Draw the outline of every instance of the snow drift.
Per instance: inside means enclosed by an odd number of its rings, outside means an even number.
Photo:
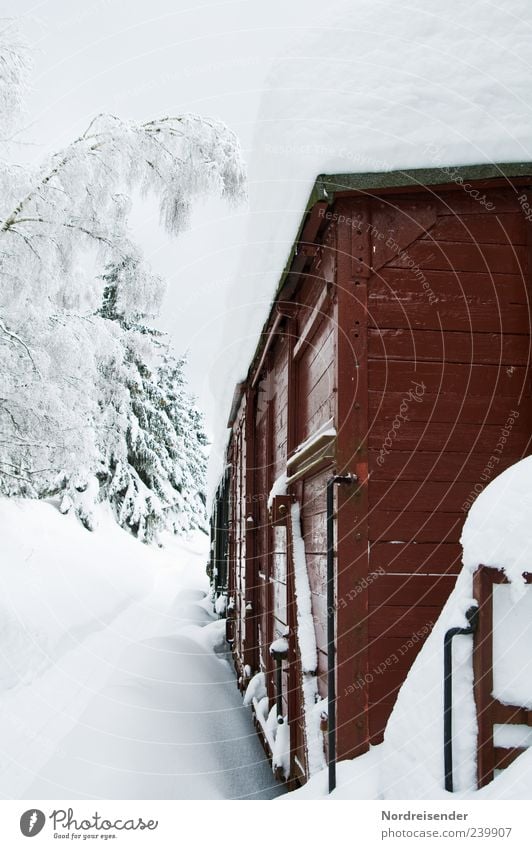
[[[2,566],[0,572],[0,692],[30,681],[55,662],[58,656],[74,647],[88,633],[104,628],[126,606],[149,590],[154,580],[142,548],[127,532],[119,529],[109,511],[100,511],[101,527],[97,533],[88,532],[73,516],[63,516],[52,503],[3,498],[0,502],[0,525],[2,541]]]
[[[100,506],[98,528],[91,534],[72,516],[62,516],[52,503],[0,498],[0,531],[3,555],[0,570],[0,798],[81,799],[93,798],[164,799],[270,798],[284,791],[275,781],[246,708],[242,705],[225,652],[225,622],[213,614],[205,568],[208,540],[198,532],[186,541],[167,536],[165,548],[145,545],[117,526],[108,507]]]

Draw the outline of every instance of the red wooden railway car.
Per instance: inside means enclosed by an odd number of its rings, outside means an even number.
[[[264,672],[270,706],[278,699],[290,731],[290,782],[304,782],[317,764],[316,741],[327,758],[329,741],[339,759],[358,756],[381,739],[397,693],[453,586],[461,563],[460,533],[468,508],[485,483],[530,451],[532,415],[530,372],[531,165],[504,165],[426,171],[322,177],[317,180],[293,250],[245,381],[236,388],[229,424],[226,473],[216,497],[212,534],[216,592],[228,595],[228,635],[241,688],[258,672]],[[276,661],[269,646],[282,635],[289,641],[286,659]],[[327,572],[327,520],[334,533],[333,572]],[[332,737],[326,699],[334,683],[336,715]],[[327,483],[334,494],[333,511],[327,511]],[[268,743],[263,716],[256,723]],[[352,476],[334,486],[335,474]],[[334,601],[326,601],[334,579]],[[335,631],[327,637],[327,618]]]

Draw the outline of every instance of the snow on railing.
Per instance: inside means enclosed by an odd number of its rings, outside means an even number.
[[[336,437],[336,430],[334,426],[334,420],[331,418],[314,432],[314,433],[301,443],[297,447],[289,459],[290,465],[297,464],[300,458],[309,451],[316,444],[325,437]]]
[[[287,475],[285,471],[277,478],[273,484],[268,497],[267,505],[269,510],[271,510],[273,503],[274,498],[281,495],[286,495],[287,479]]]
[[[317,646],[311,602],[311,594],[306,561],[305,546],[301,531],[300,505],[295,501],[291,506],[291,520],[297,626],[296,632],[301,661],[304,714],[307,745],[309,776],[325,767],[325,758],[323,748],[323,740],[319,725],[315,720],[315,706],[319,699],[316,675],[317,663]]]
[[[259,701],[267,695],[266,682],[264,672],[259,672],[251,678],[247,686],[244,696],[243,703],[247,706],[251,705],[254,698]]]

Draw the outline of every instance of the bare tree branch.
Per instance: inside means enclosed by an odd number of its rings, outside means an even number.
[[[9,330],[0,318],[0,329],[9,337],[11,341],[18,343],[26,351],[27,355],[31,362],[38,376],[42,379],[42,375],[37,366],[34,360],[29,348],[22,338],[17,334]]]

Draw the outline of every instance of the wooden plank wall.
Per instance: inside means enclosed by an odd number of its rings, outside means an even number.
[[[373,241],[377,244],[379,222],[392,205],[397,225],[395,240],[400,248],[370,277],[368,307],[368,385],[370,481],[369,493],[370,569],[385,571],[369,587],[370,732],[373,743],[379,741],[400,686],[453,585],[460,561],[460,534],[467,511],[483,481],[490,479],[529,452],[532,421],[530,399],[530,294],[527,231],[514,189],[485,192],[492,211],[458,188],[438,195],[396,195],[372,203]],[[401,230],[411,231],[413,221],[420,224],[417,236],[401,245]],[[503,431],[506,435],[502,451],[496,451]]]
[[[327,286],[334,276],[334,261],[330,241],[335,235],[331,229],[325,237],[325,256],[320,252],[314,261],[309,274],[304,280],[297,294],[296,332],[299,340],[315,314],[311,330],[296,358],[294,377],[297,402],[297,414],[294,444],[294,449],[329,421],[336,418],[336,305],[332,297],[324,301]],[[297,496],[301,505],[301,518],[318,652],[318,687],[322,697],[327,695],[327,672],[326,533],[326,485],[331,469],[325,469],[307,477],[297,485]]]
[[[252,495],[252,509],[255,522],[255,549],[258,615],[258,626],[257,631],[259,663],[260,669],[265,672],[270,698],[274,698],[273,664],[269,651],[269,646],[273,640],[272,605],[273,600],[272,585],[272,570],[271,557],[273,533],[269,522],[267,502],[273,481],[273,445],[272,436],[273,432],[272,405],[270,399],[270,384],[269,375],[267,374],[258,384],[255,415],[256,442],[255,463],[255,483]]]
[[[326,228],[319,245],[307,247],[313,263],[283,313],[285,319],[265,361],[250,410],[243,404],[232,434],[231,583],[238,604],[235,638],[237,669],[245,662],[246,594],[254,590],[256,665],[266,671],[270,700],[275,696],[274,671],[268,649],[289,623],[287,530],[269,525],[266,497],[294,448],[339,414],[338,471],[360,471],[363,488],[357,493],[338,492],[338,568],[342,597],[354,602],[339,610],[339,754],[348,757],[368,746],[367,705],[371,743],[379,743],[398,690],[452,588],[461,561],[460,534],[467,510],[484,484],[530,451],[532,428],[530,381],[529,232],[514,189],[485,189],[485,206],[457,187],[448,191],[341,198],[334,207],[344,215],[343,230],[335,222]],[[318,687],[326,696],[326,484],[331,468],[308,475],[291,487],[300,504],[318,648]],[[283,689],[286,712],[294,682],[285,663]],[[252,457],[246,446],[245,416],[254,447]],[[366,671],[366,679],[355,693],[356,671]],[[244,565],[251,541],[253,550],[251,570]],[[246,513],[253,513],[253,532],[246,531]],[[358,593],[362,571],[370,582]],[[300,702],[292,698],[292,708],[300,711]]]
[[[245,517],[246,495],[246,467],[245,463],[246,455],[244,432],[245,419],[243,414],[235,430],[233,441],[232,513],[232,543],[231,547],[234,595],[235,619],[233,653],[239,675],[241,675],[245,664],[245,634],[246,612],[246,573],[245,566],[246,544],[246,526]]]
[[[272,455],[271,460],[271,484],[286,470],[286,461],[288,422],[288,341],[284,335],[279,335],[272,349],[269,376],[270,384],[269,413],[271,420]],[[286,528],[274,526],[271,530],[271,560],[270,571],[273,601],[273,608],[271,612],[271,636],[273,641],[283,635],[288,624],[287,571]],[[283,712],[287,714],[288,706],[289,677],[286,663],[283,672]],[[272,696],[275,691],[272,663],[270,682]]]

